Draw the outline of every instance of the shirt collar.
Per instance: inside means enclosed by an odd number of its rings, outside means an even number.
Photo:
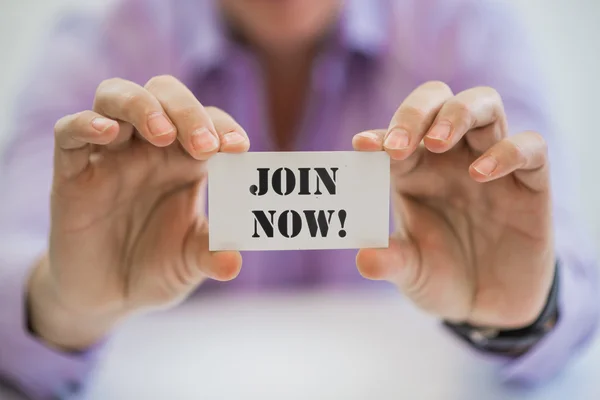
[[[225,51],[230,45],[225,29],[225,25],[216,1],[182,0],[173,3],[175,8],[173,20],[176,44],[181,55],[180,69],[182,74],[205,74],[223,62],[225,58]]]
[[[386,10],[388,5],[388,0],[346,0],[340,21],[340,35],[341,45],[348,51],[360,54],[370,59],[377,59],[385,53],[387,49],[388,18]]]
[[[177,25],[175,29],[176,42],[181,50],[181,67],[183,75],[191,70],[195,74],[203,74],[221,66],[227,61],[227,56],[236,46],[229,37],[222,14],[216,1],[182,0],[176,2],[175,19]],[[334,38],[338,43],[342,50],[361,55],[368,59],[377,60],[387,51],[387,45],[388,19],[386,9],[389,0],[345,0],[339,20],[336,26]]]

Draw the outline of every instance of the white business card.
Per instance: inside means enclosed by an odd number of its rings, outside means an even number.
[[[208,161],[209,250],[221,250],[271,250],[381,248],[388,246],[389,228],[390,160],[386,152],[350,152],[250,152],[242,154],[217,154]]]

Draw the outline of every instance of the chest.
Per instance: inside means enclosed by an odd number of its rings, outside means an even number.
[[[282,151],[281,143],[285,143],[283,150],[300,151],[331,151],[352,150],[351,142],[353,135],[364,130],[387,127],[390,119],[399,104],[396,100],[408,94],[408,86],[399,88],[391,97],[388,90],[381,90],[377,68],[371,65],[350,61],[346,58],[326,54],[315,60],[307,82],[307,87],[302,89],[302,95],[287,99],[286,94],[301,90],[297,88],[278,90],[275,98],[258,63],[250,56],[240,57],[226,68],[217,70],[197,81],[187,83],[202,104],[221,108],[231,115],[244,127],[250,138],[252,151]]]

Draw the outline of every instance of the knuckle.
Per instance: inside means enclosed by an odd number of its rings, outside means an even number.
[[[442,81],[436,80],[432,80],[434,81],[429,81],[421,85],[422,90],[423,89],[428,90],[445,93],[452,93],[452,91],[448,84]]]
[[[113,92],[119,85],[122,81],[120,78],[109,78],[104,80],[97,86],[96,93],[96,97],[102,97],[109,93]]]
[[[204,108],[207,113],[211,119],[216,120],[214,119],[219,119],[229,121],[234,121],[234,118],[229,114],[225,111],[217,107],[213,106],[206,106]]]
[[[86,111],[73,114],[67,115],[57,120],[54,126],[54,132],[55,136],[60,136],[67,132],[72,130],[74,126],[82,125],[85,119],[87,112]]]
[[[541,147],[540,155],[543,159],[543,161],[547,161],[549,157],[549,151],[547,142],[544,139],[541,145]]]
[[[110,108],[109,105],[114,105],[115,102],[128,109],[131,108],[136,109],[143,106],[145,102],[144,97],[142,93],[134,89],[135,85],[131,85],[130,83],[119,78],[110,78],[101,82],[97,88],[93,105],[103,111]]]
[[[177,123],[186,126],[197,125],[201,118],[200,107],[197,105],[180,105],[182,106],[177,106],[170,109],[169,114]]]
[[[170,75],[160,75],[152,77],[146,84],[145,87],[147,89],[152,89],[161,87],[175,83],[176,83],[180,82],[174,76]]]
[[[69,124],[71,119],[72,119],[72,116],[68,115],[70,116],[65,116],[61,118],[56,121],[53,128],[55,136],[59,136],[65,129],[65,127]]]
[[[548,160],[549,156],[549,149],[548,144],[544,137],[540,133],[536,132],[530,132],[532,138],[536,143],[535,148],[536,146],[536,154],[540,161],[545,164]]]
[[[237,125],[237,123],[233,117],[225,111],[224,111],[217,107],[210,106],[208,107],[204,107],[204,109],[208,115],[209,118],[214,122],[219,122],[224,123],[228,125]]]
[[[493,99],[499,102],[501,102],[502,101],[500,93],[495,89],[493,87],[485,86],[479,86],[472,89],[474,90],[480,93],[480,94]]]
[[[456,98],[449,101],[449,110],[451,115],[454,120],[459,122],[460,124],[464,124],[468,126],[474,126],[476,123],[474,115],[471,108],[470,104],[463,100],[457,99]]]
[[[204,106],[205,110],[211,115],[222,114],[226,113],[225,112],[219,108],[218,108],[214,106]]]
[[[537,147],[545,154],[549,153],[548,152],[548,144],[544,137],[544,136],[537,132],[530,132],[530,134],[533,140],[537,143]]]
[[[478,99],[482,99],[492,107],[494,114],[495,119],[500,119],[504,114],[504,107],[503,100],[501,95],[495,88],[487,86],[478,86],[472,90],[474,97]]]
[[[224,130],[222,129],[231,130],[239,130],[237,131],[243,133],[245,132],[243,128],[235,119],[232,115],[221,109],[217,107],[210,106],[203,107],[207,113],[209,117],[217,127],[221,128],[217,130]]]
[[[121,80],[120,78],[112,77],[113,78],[109,78],[102,80],[98,86],[98,90],[104,89],[110,87],[112,87],[118,84]]]
[[[103,104],[106,100],[106,98],[109,92],[110,88],[114,87],[113,79],[108,79],[103,81],[97,86],[94,97],[94,108],[98,107],[103,108]]]
[[[404,119],[408,121],[421,121],[425,119],[427,112],[424,108],[413,105],[406,105],[401,107],[398,114],[399,114],[400,119]]]
[[[519,145],[512,143],[510,144],[512,145],[507,146],[506,152],[507,156],[508,159],[518,163],[521,164],[525,164],[526,162],[526,157],[522,149]]]
[[[122,103],[124,108],[136,111],[145,108],[145,104],[146,102],[144,96],[138,93],[132,91],[128,91],[120,94],[122,98]]]

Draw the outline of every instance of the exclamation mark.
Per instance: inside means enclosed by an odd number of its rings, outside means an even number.
[[[346,236],[346,231],[344,230],[344,226],[347,214],[345,210],[340,210],[338,214],[339,216],[341,227],[342,228],[339,232],[339,236],[343,238]]]

